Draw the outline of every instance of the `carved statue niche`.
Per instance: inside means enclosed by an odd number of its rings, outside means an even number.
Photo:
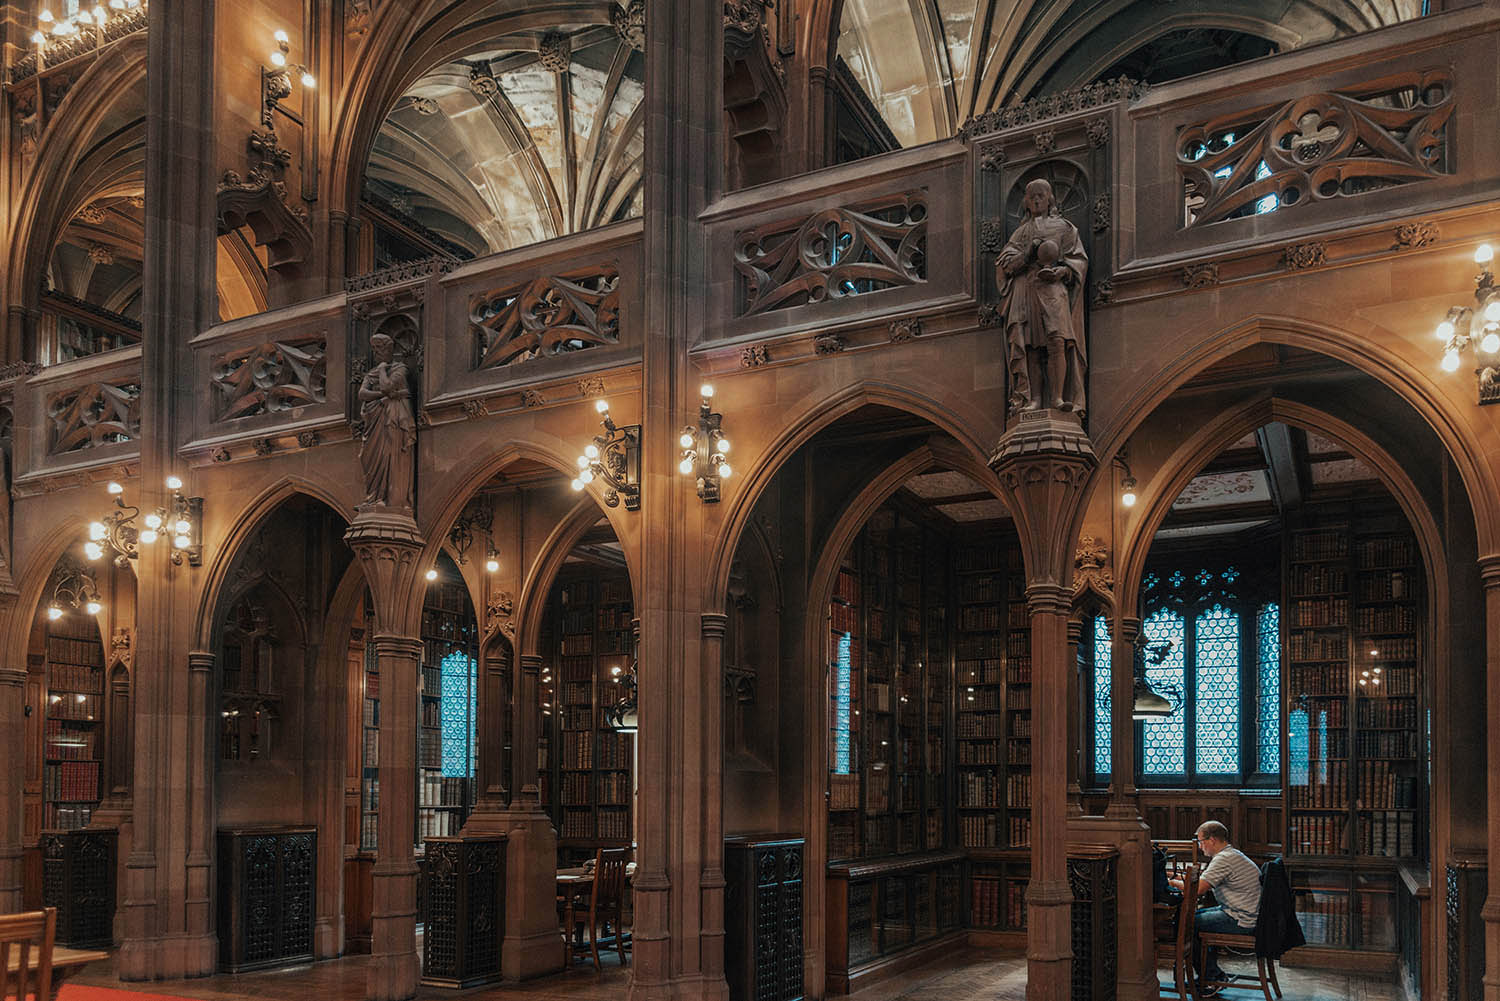
[[[1004,323],[1010,387],[1007,410],[1013,413],[1049,408],[1083,414],[1086,408],[1085,381],[1087,368],[1083,294],[1089,260],[1077,228],[1061,215],[1050,181],[1036,176],[1025,185],[1023,202],[1026,218],[1013,232],[998,257],[996,278],[1000,289],[999,311]]]
[[[220,720],[220,759],[249,762],[269,757],[271,750],[271,722],[280,716],[280,697],[276,676],[278,639],[266,608],[246,597],[232,607],[224,623],[222,633]]]
[[[361,512],[383,510],[411,514],[417,431],[410,374],[403,354],[397,352],[398,336],[413,323],[402,313],[387,318],[369,339],[374,362],[363,375],[357,393],[362,441],[359,457],[365,481],[365,500],[358,508]]]

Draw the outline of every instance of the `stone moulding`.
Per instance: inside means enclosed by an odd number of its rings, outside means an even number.
[[[799,221],[774,223],[735,234],[735,267],[740,281],[736,316],[743,317],[887,289],[926,283],[927,192],[906,192],[859,206],[822,209]]]
[[[214,391],[214,422],[284,411],[299,406],[326,402],[326,337],[317,335],[281,341],[261,343],[220,356],[212,368],[211,381]]]
[[[46,412],[51,423],[48,454],[55,455],[137,439],[140,434],[140,385],[137,380],[119,383],[97,382],[61,390],[47,398]]]
[[[539,277],[471,298],[470,321],[476,340],[476,370],[499,368],[537,358],[569,353],[619,342],[620,275],[615,263],[573,269],[560,274]]]
[[[957,139],[967,143],[979,137],[1123,101],[1137,100],[1145,94],[1148,85],[1122,76],[1112,81],[1103,81],[1075,89],[1036,98],[1014,106],[983,113],[972,118],[960,128]]]
[[[459,262],[442,254],[414,261],[403,262],[345,279],[345,290],[352,294],[372,291],[388,286],[424,279],[432,275],[446,274],[456,268]]]
[[[1263,198],[1276,195],[1278,210],[1434,178],[1447,173],[1447,125],[1455,109],[1453,75],[1447,68],[1399,73],[1343,90],[1310,94],[1284,103],[1231,113],[1184,128],[1178,135],[1176,158],[1191,226],[1204,225],[1251,213]]]

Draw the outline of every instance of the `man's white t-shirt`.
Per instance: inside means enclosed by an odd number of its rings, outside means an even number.
[[[1201,878],[1214,890],[1216,900],[1243,929],[1253,930],[1257,919],[1261,896],[1260,872],[1255,863],[1236,848],[1228,846],[1212,857]]]

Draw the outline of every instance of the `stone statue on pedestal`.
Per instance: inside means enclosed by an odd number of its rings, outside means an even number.
[[[1083,299],[1088,260],[1077,229],[1059,214],[1049,181],[1039,178],[1028,183],[1023,201],[1029,218],[1014,230],[997,261],[997,279],[1001,289],[999,308],[1005,328],[1010,389],[1007,409],[1012,413],[1049,408],[1083,415],[1086,405],[1084,382],[1087,371]]]
[[[360,458],[365,481],[365,500],[358,510],[369,511],[380,509],[411,514],[416,434],[416,427],[407,367],[394,357],[394,341],[388,334],[376,333],[369,340],[376,362],[362,379],[358,392],[363,433]]]

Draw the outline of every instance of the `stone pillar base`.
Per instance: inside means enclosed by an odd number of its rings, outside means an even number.
[[[505,930],[501,954],[501,973],[507,982],[528,979],[558,971],[564,967],[563,944],[556,909],[557,838],[549,817],[540,811],[521,808],[502,812],[477,812],[469,817],[463,831],[464,835],[499,834],[507,835],[505,905]]]
[[[1117,998],[1121,1001],[1144,1001],[1158,997],[1159,988],[1152,929],[1150,829],[1134,812],[1128,817],[1088,817],[1068,822],[1069,842],[1112,845],[1120,849],[1117,880]]]

